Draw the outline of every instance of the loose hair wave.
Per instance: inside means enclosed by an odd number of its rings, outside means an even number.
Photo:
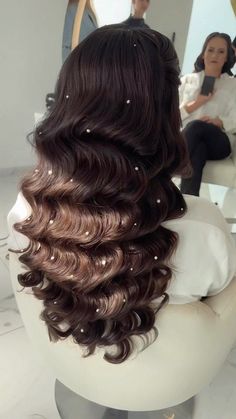
[[[232,67],[234,66],[235,62],[235,55],[232,47],[232,43],[231,39],[229,35],[225,33],[216,32],[212,32],[214,33],[209,34],[204,42],[202,50],[200,54],[197,58],[194,64],[194,66],[195,72],[199,72],[205,69],[205,66],[203,56],[210,40],[216,37],[221,38],[225,40],[227,44],[227,60],[222,69],[221,73],[229,73]]]
[[[179,67],[176,53],[169,39],[157,32],[145,29],[129,29],[121,25],[112,25],[98,29],[87,38],[71,53],[61,70],[56,87],[55,102],[51,111],[35,130],[33,143],[38,157],[38,166],[23,179],[21,189],[32,210],[31,216],[15,225],[15,229],[29,238],[29,245],[19,259],[28,269],[17,277],[22,287],[32,287],[35,297],[43,301],[44,307],[40,318],[46,322],[51,342],[70,337],[85,349],[85,356],[93,354],[96,348],[101,347],[105,350],[104,358],[111,363],[121,363],[129,357],[134,349],[133,338],[139,335],[147,346],[157,338],[156,314],[168,301],[167,288],[174,272],[169,261],[178,244],[178,235],[161,224],[165,221],[183,216],[186,210],[186,203],[181,193],[171,180],[174,174],[183,174],[188,166],[188,157],[184,140],[180,131],[181,124],[178,99]],[[108,349],[116,349],[112,355]],[[150,342],[149,335],[154,335]]]

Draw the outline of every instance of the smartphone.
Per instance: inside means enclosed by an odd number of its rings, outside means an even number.
[[[213,93],[215,81],[215,77],[211,76],[205,76],[203,82],[201,89],[201,95],[207,96],[211,93]]]

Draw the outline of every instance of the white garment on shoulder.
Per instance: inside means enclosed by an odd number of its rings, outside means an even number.
[[[224,72],[219,79],[216,79],[214,89],[215,91],[213,97],[206,103],[190,114],[185,109],[185,105],[196,99],[200,92],[203,81],[206,72],[202,71],[201,72],[188,74],[181,78],[181,85],[179,89],[180,109],[183,126],[184,127],[190,122],[198,119],[203,116],[208,116],[212,118],[219,117],[223,123],[224,129],[230,140],[232,149],[236,140],[236,78],[231,77]]]
[[[179,244],[176,251],[171,260],[174,269],[173,276],[167,291],[170,297],[170,303],[186,303],[198,300],[205,296],[209,296],[217,294],[227,286],[236,275],[236,248],[228,226],[221,212],[217,206],[205,199],[197,197],[184,195],[188,208],[188,212],[182,218],[165,222],[164,226],[178,233],[179,237]]]
[[[226,287],[236,275],[236,250],[234,242],[230,234],[229,229],[219,209],[213,204],[202,198],[185,195],[185,199],[187,204],[188,209],[185,215],[181,218],[164,222],[162,225],[167,228],[178,233],[179,239],[177,249],[170,261],[173,272],[173,277],[167,290],[172,304],[183,304],[199,300],[204,296],[214,295],[218,293]],[[29,242],[27,238],[14,230],[13,225],[29,217],[31,213],[31,208],[20,191],[15,204],[8,215],[8,223],[10,236],[9,243],[10,248],[15,249],[23,249],[27,247]]]

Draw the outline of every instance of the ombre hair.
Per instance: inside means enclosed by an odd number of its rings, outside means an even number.
[[[43,301],[44,308],[40,317],[47,324],[50,340],[55,341],[69,337],[85,349],[85,356],[93,354],[96,348],[103,348],[105,360],[114,363],[120,363],[127,359],[135,349],[134,338],[140,336],[145,347],[157,338],[157,313],[168,301],[167,287],[172,279],[173,271],[170,259],[177,247],[178,235],[162,224],[166,221],[180,217],[186,212],[186,203],[181,193],[172,180],[172,176],[183,173],[188,165],[188,157],[184,140],[181,134],[181,121],[179,111],[178,87],[180,83],[178,58],[170,40],[160,33],[146,29],[129,29],[120,25],[111,25],[96,30],[73,51],[64,64],[60,73],[55,92],[55,103],[50,112],[35,130],[33,141],[38,158],[38,165],[23,179],[21,189],[32,210],[31,216],[15,225],[15,229],[29,238],[29,245],[19,258],[28,271],[18,276],[19,283],[24,287],[31,287],[35,297]],[[112,346],[116,348],[115,354],[109,350]]]

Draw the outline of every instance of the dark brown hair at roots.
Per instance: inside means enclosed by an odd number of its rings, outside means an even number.
[[[46,323],[51,341],[72,337],[74,342],[86,349],[85,356],[93,354],[96,348],[101,347],[105,350],[105,360],[114,363],[121,363],[129,357],[134,349],[133,338],[139,335],[146,346],[157,337],[156,314],[168,301],[167,287],[172,278],[173,270],[169,261],[178,244],[178,234],[164,226],[163,222],[183,216],[186,210],[185,200],[172,180],[172,175],[185,173],[188,165],[188,157],[184,140],[181,134],[178,94],[179,78],[179,66],[176,53],[169,39],[157,32],[145,29],[129,29],[120,25],[112,25],[98,29],[82,42],[70,55],[61,70],[55,92],[55,104],[50,112],[35,130],[33,141],[38,158],[38,165],[23,179],[21,189],[32,210],[31,216],[15,225],[15,229],[29,238],[29,245],[18,258],[28,269],[17,278],[23,287],[31,287],[36,298],[43,301],[44,308],[40,317]],[[116,354],[108,353],[111,346],[116,347]],[[153,338],[149,340],[150,332],[154,332]]]

